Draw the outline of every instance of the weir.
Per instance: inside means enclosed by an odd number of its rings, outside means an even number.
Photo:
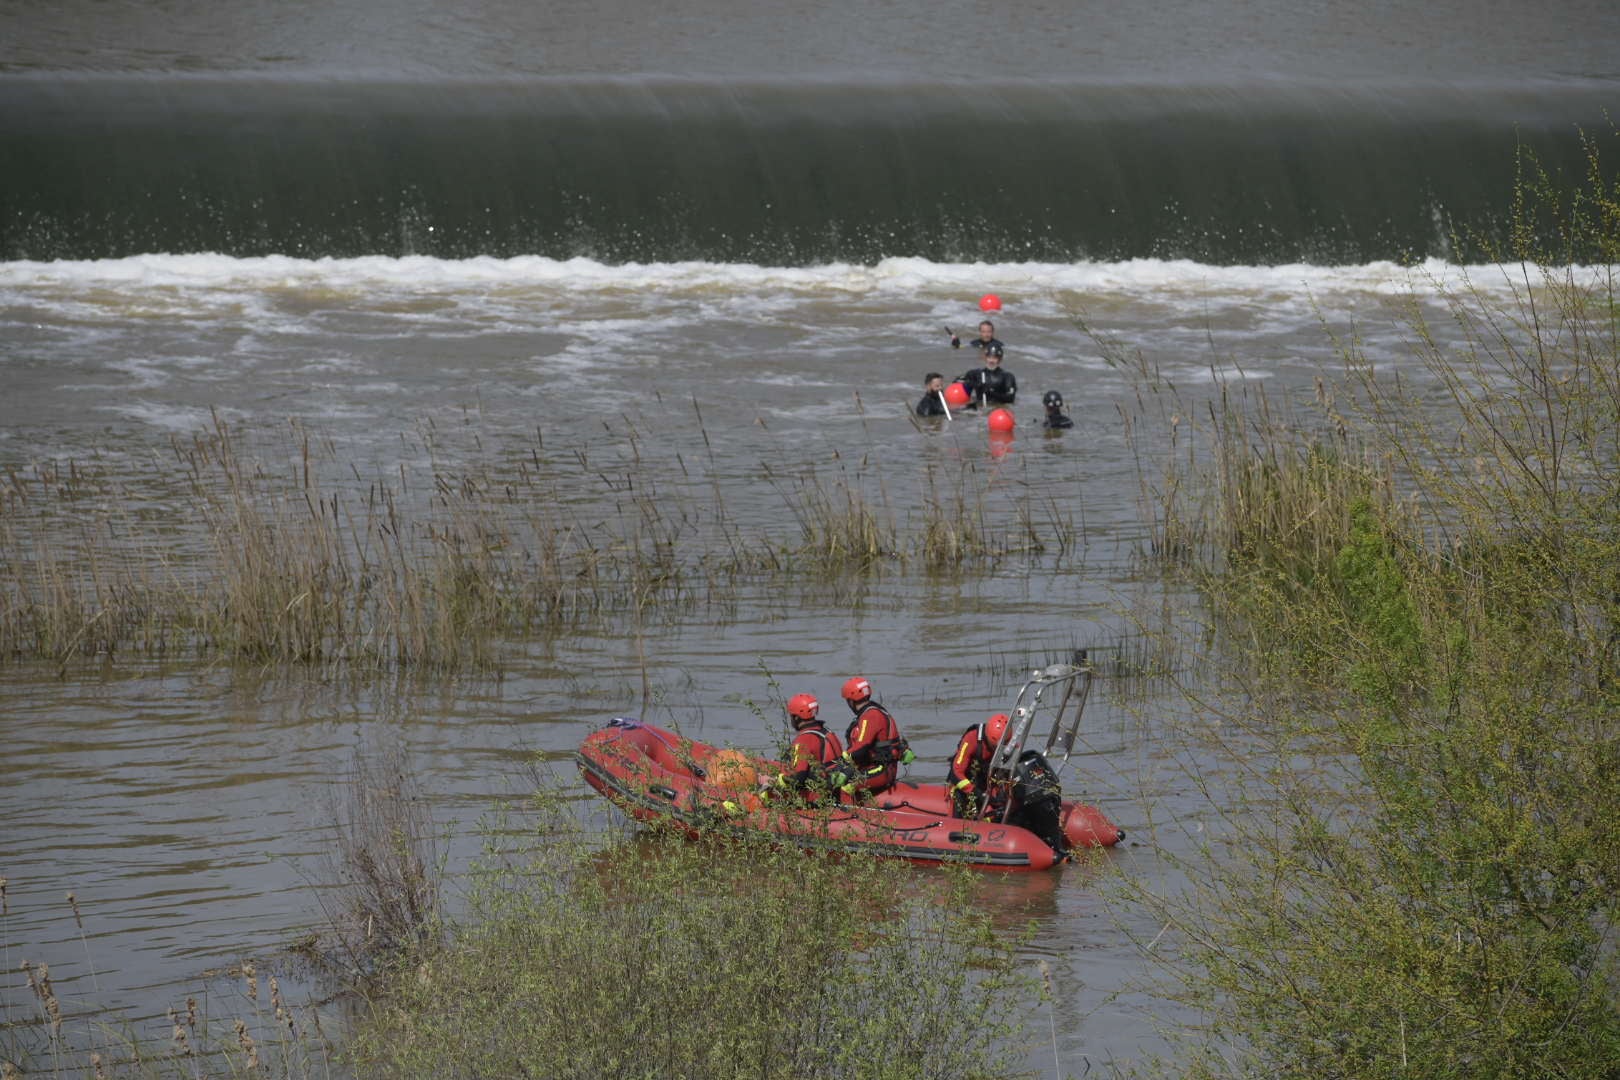
[[[586,256],[609,262],[717,261],[796,266],[911,256],[954,262],[1188,259],[1217,265],[1346,264],[1431,257],[1470,259],[1477,240],[1503,238],[1519,145],[1534,151],[1548,168],[1576,176],[1587,168],[1578,124],[1604,132],[1613,87],[1593,82],[1497,85],[1130,85],[1071,82],[929,83],[708,82],[658,78],[397,82],[222,76],[20,76],[0,77],[0,258],[44,260],[209,251],[232,255]]]

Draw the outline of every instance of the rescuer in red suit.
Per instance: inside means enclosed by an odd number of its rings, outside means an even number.
[[[952,757],[947,780],[955,816],[966,819],[981,816],[987,791],[988,766],[1009,722],[1007,715],[998,712],[982,723],[968,728],[963,734]]]
[[[841,787],[845,794],[874,796],[892,787],[896,781],[899,765],[910,762],[914,757],[893,716],[880,704],[873,701],[870,682],[862,676],[853,676],[843,684],[842,693],[854,716],[846,734],[847,749],[844,754],[845,771],[850,779]]]
[[[789,750],[788,771],[779,775],[775,782],[777,787],[813,798],[815,786],[829,786],[828,776],[843,753],[843,747],[837,735],[830,732],[818,718],[819,703],[811,694],[800,693],[791,698],[787,706],[788,715],[796,733]]]

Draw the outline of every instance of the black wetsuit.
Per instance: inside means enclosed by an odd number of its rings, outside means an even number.
[[[967,343],[978,349],[983,354],[988,351],[1004,352],[1005,346],[1000,340],[993,337],[987,341],[976,337],[968,339]]]
[[[1006,405],[1015,403],[1017,384],[1015,376],[1004,368],[992,368],[984,367],[967,372],[959,379],[974,400],[981,399],[993,405]]]
[[[936,417],[946,415],[947,409],[939,393],[928,392],[924,394],[915,407],[915,413],[920,417]]]
[[[1065,429],[1074,427],[1073,420],[1060,412],[1048,412],[1046,418],[1043,423],[1043,427],[1050,429]]]

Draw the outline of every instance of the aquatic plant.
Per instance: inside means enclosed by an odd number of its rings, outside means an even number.
[[[492,670],[512,640],[566,632],[585,620],[632,619],[702,604],[724,609],[749,584],[836,580],[843,588],[864,576],[979,561],[987,570],[1012,560],[1065,559],[1076,548],[1073,522],[1052,497],[1015,483],[992,489],[959,473],[943,495],[932,476],[916,510],[898,511],[876,456],[834,454],[830,464],[787,460],[763,467],[761,490],[773,491],[785,516],[755,498],[746,521],[732,502],[753,484],[723,485],[699,410],[694,406],[708,468],[692,470],[678,451],[679,477],[641,454],[642,433],[627,419],[623,458],[609,466],[580,448],[547,448],[540,434],[486,452],[476,431],[470,448],[451,456],[433,422],[402,447],[402,461],[364,471],[330,440],[295,422],[281,432],[243,431],[216,416],[208,429],[179,439],[138,483],[97,461],[44,464],[8,475],[0,489],[0,659],[72,661],[127,652],[164,656],[193,654],[258,665],[293,664],[352,672]],[[560,500],[555,486],[567,460],[578,491]],[[428,459],[429,467],[406,469],[403,458]]]
[[[442,896],[443,862],[438,852],[436,828],[404,747],[392,742],[376,750],[355,752],[347,780],[329,807],[333,842],[314,892],[325,919],[318,945],[306,951],[346,983],[360,984],[400,956],[437,939],[443,928]]]
[[[51,963],[31,960],[36,948],[12,941],[7,933],[0,941],[7,955],[24,952],[18,964],[31,1006],[7,997],[0,1029],[0,1074],[12,1079],[30,1075],[148,1078],[197,1078],[213,1075],[246,1075],[303,1079],[333,1075],[338,1053],[326,1037],[317,1007],[293,1005],[284,996],[277,976],[268,976],[268,1011],[263,1007],[259,969],[250,959],[210,983],[209,993],[187,995],[182,1005],[171,1005],[154,1014],[143,1009],[109,1008],[81,989],[58,990]],[[69,904],[77,924],[95,916],[81,909],[73,892]],[[0,904],[0,913],[9,914],[10,904]],[[87,954],[86,966],[95,971]]]

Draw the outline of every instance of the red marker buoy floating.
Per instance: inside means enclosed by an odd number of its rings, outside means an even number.
[[[980,299],[979,304],[981,311],[986,312],[998,312],[1002,310],[1002,305],[999,297],[994,294],[986,294]]]
[[[968,403],[970,396],[964,385],[959,382],[954,382],[945,388],[944,394],[946,402],[950,407],[957,408],[964,406]]]
[[[1005,408],[998,407],[989,413],[987,419],[988,427],[991,432],[1004,433],[1013,432],[1015,425],[1015,418],[1013,413]]]

